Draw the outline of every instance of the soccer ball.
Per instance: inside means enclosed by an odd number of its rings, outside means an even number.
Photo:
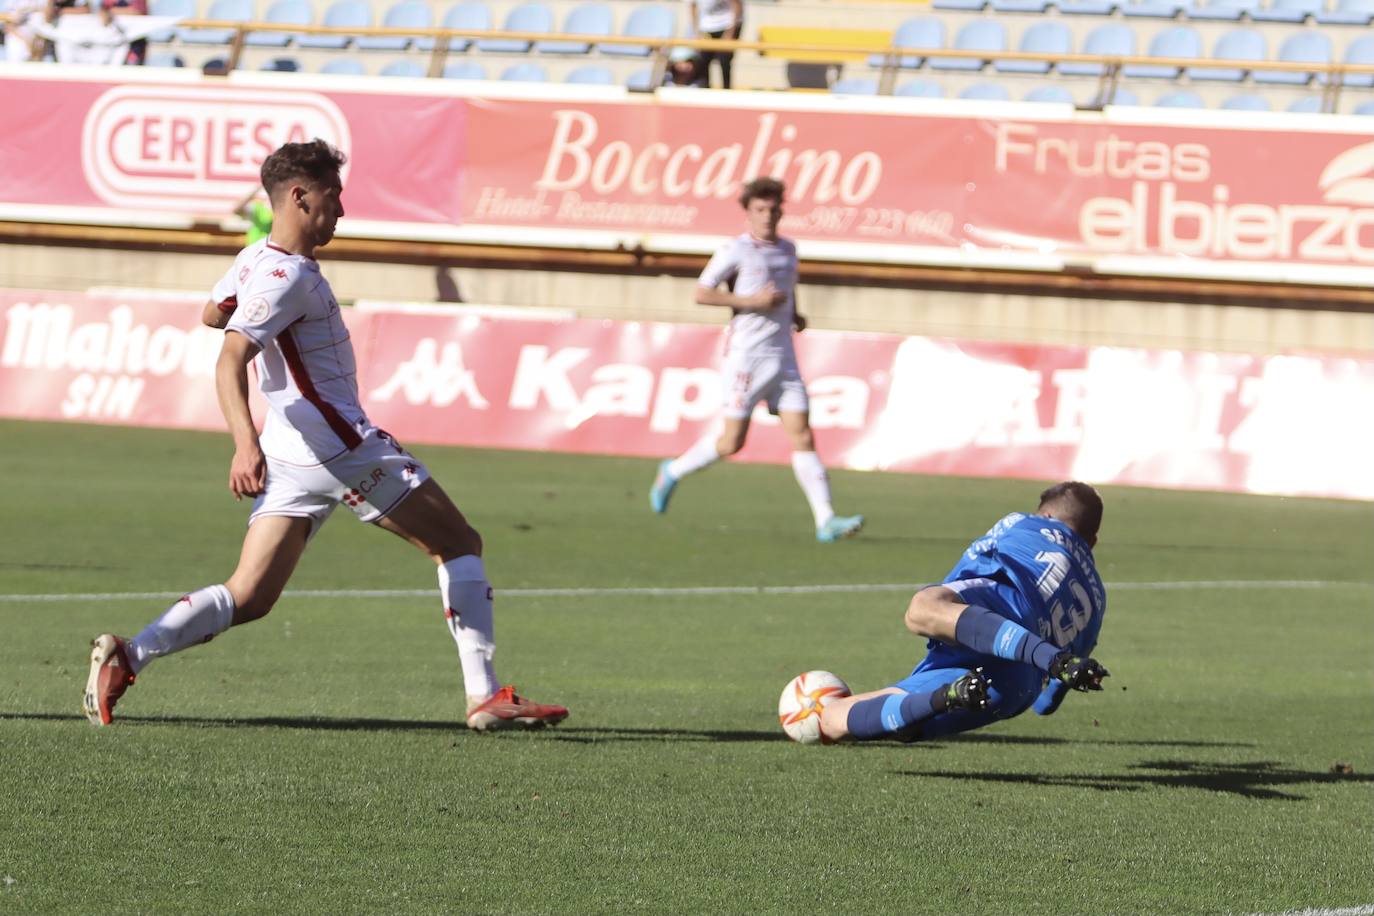
[[[788,683],[781,695],[778,709],[780,722],[788,737],[801,744],[830,743],[821,730],[821,714],[823,707],[836,698],[851,696],[851,690],[843,680],[831,672],[818,670],[801,674]]]

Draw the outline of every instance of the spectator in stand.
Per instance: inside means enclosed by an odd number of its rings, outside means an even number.
[[[261,185],[255,185],[253,189],[234,206],[234,213],[249,223],[245,239],[245,247],[269,236],[273,221],[273,213]]]
[[[706,65],[701,53],[692,48],[678,47],[671,51],[663,85],[697,87],[708,87]]]
[[[148,11],[147,0],[96,0],[90,0],[91,6],[96,9],[105,25],[115,24],[112,10],[118,10],[123,14],[147,15]],[[141,38],[131,42],[124,64],[129,65],[144,65],[147,54],[147,38]]]
[[[688,0],[697,37],[736,40],[740,38],[743,20],[743,9],[742,0]],[[708,51],[703,53],[703,65],[702,69],[703,85],[709,87],[710,81],[709,74],[710,62],[715,59],[721,72],[722,88],[731,89],[731,69],[733,51]]]

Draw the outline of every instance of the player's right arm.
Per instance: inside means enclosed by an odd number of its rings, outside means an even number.
[[[255,496],[264,490],[266,479],[266,463],[252,417],[248,397],[248,366],[259,350],[258,346],[244,334],[231,331],[226,333],[216,368],[216,388],[220,406],[234,442],[235,450],[231,463],[229,486],[237,500],[245,496]]]
[[[730,289],[722,289],[722,284],[731,284],[739,274],[740,266],[738,248],[732,241],[718,249],[709,261],[698,280],[694,302],[702,305],[727,307],[739,311],[765,311],[787,302],[787,295],[769,283],[756,292],[749,294],[737,294]]]

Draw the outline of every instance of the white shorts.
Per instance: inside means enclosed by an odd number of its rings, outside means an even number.
[[[315,533],[340,502],[348,506],[362,522],[374,522],[385,516],[411,492],[430,477],[426,467],[406,451],[385,431],[373,428],[368,430],[359,446],[323,464],[303,466],[268,457],[266,488],[255,500],[248,524],[262,516],[304,517],[312,520],[311,535]]]
[[[725,416],[738,419],[749,417],[758,401],[766,401],[770,413],[788,412],[805,413],[809,410],[809,399],[794,355],[789,353],[772,353],[758,354],[740,353],[727,356],[722,368]]]

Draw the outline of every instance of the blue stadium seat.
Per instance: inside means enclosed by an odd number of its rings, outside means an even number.
[[[1304,96],[1293,101],[1287,106],[1286,111],[1293,113],[1322,113],[1322,101],[1320,96]]]
[[[1359,103],[1353,110],[1352,114],[1369,116],[1374,115],[1374,100]]]
[[[969,85],[958,94],[958,99],[1004,101],[1010,100],[1010,93],[1003,84],[983,82]]]
[[[1134,18],[1154,18],[1175,19],[1186,6],[1188,0],[1135,0],[1135,2],[1123,3],[1120,8],[1123,16]]]
[[[1076,104],[1071,92],[1062,86],[1055,84],[1045,84],[1034,88],[1024,96],[1024,101]]]
[[[925,98],[942,98],[944,94],[944,89],[942,85],[936,82],[924,80],[910,80],[897,87],[894,91],[894,96]]]
[[[373,19],[370,5],[364,0],[336,0],[327,10],[321,22],[322,26],[356,28],[366,28],[371,26]],[[342,49],[347,46],[352,37],[345,35],[301,35],[296,42],[300,47]]]
[[[1316,16],[1316,21],[1320,24],[1342,24],[1369,25],[1374,17],[1374,0],[1338,0],[1333,10],[1319,12]]]
[[[303,69],[298,60],[292,57],[275,57],[268,60],[261,65],[259,69],[266,72],[301,72]]]
[[[956,35],[953,47],[960,50],[998,52],[1007,50],[1006,28],[1001,22],[994,19],[979,18],[971,21],[962,26]],[[987,59],[931,57],[929,64],[934,69],[978,71],[982,69],[989,63]]]
[[[1136,35],[1129,25],[1118,23],[1106,23],[1095,28],[1088,34],[1081,51],[1086,54],[1127,56],[1136,54]],[[1063,74],[1093,76],[1100,75],[1104,70],[1103,64],[1080,62],[1063,62],[1058,65],[1057,70]]]
[[[360,60],[349,57],[333,57],[322,66],[319,72],[323,74],[354,76],[366,76],[366,69]]]
[[[1045,13],[1049,5],[1048,0],[991,0],[991,7],[993,11],[1003,13]]]
[[[566,75],[564,83],[587,85],[615,85],[614,75],[608,67],[595,64],[587,64],[576,68]]]
[[[953,10],[982,12],[987,5],[988,0],[933,0],[931,8],[941,10]]]
[[[381,77],[423,78],[427,75],[425,66],[416,61],[410,60],[398,60],[387,64],[378,72]]]
[[[1349,44],[1343,57],[1343,62],[1347,64],[1374,65],[1374,36],[1366,35],[1356,39]],[[1343,85],[1352,86],[1369,87],[1374,86],[1374,73],[1365,73],[1361,74],[1345,74],[1343,78]]]
[[[1199,109],[1207,107],[1205,102],[1197,93],[1187,90],[1178,90],[1164,94],[1156,99],[1155,107],[1174,108],[1184,108]]]
[[[877,79],[855,77],[836,80],[829,88],[830,93],[846,95],[877,95],[878,85]]]
[[[945,26],[941,20],[932,16],[920,16],[903,21],[894,32],[891,44],[894,49],[903,50],[909,49],[918,50],[940,49],[945,46]],[[898,67],[905,69],[915,69],[921,67],[925,56],[914,56],[902,55],[897,59]],[[870,66],[882,67],[888,55],[877,54],[869,57]]]
[[[1260,0],[1210,0],[1204,5],[1200,5],[1194,0],[1185,11],[1185,16],[1190,19],[1205,20],[1237,21],[1260,7]]]
[[[1118,85],[1113,94],[1106,104],[1120,106],[1138,106],[1140,103],[1137,94],[1132,90],[1123,86]]]
[[[665,39],[673,37],[676,28],[675,15],[671,9],[655,4],[634,8],[624,25],[621,35],[627,37],[637,37],[651,39]],[[599,47],[600,53],[621,56],[646,57],[650,52],[650,47],[642,45],[626,45],[606,44]]]
[[[1192,26],[1175,26],[1154,34],[1147,54],[1152,57],[1199,58],[1203,56],[1201,35]],[[1122,66],[1122,74],[1132,78],[1149,78],[1174,79],[1180,74],[1180,67],[1168,66],[1135,64]]]
[[[1267,50],[1264,36],[1257,30],[1250,28],[1237,28],[1224,33],[1215,43],[1211,57],[1216,60],[1261,61],[1267,58]],[[1225,68],[1194,67],[1186,69],[1191,80],[1201,81],[1241,82],[1248,69],[1232,67]]]
[[[433,26],[432,12],[428,4],[417,0],[402,0],[388,8],[381,23],[382,27],[401,28],[429,28]],[[408,47],[415,38],[411,36],[366,36],[358,38],[357,47],[366,50],[400,51]],[[432,39],[430,46],[424,50],[432,50]]]
[[[1063,23],[1053,20],[1036,22],[1023,31],[1017,50],[1030,53],[1061,54],[1070,53],[1072,48],[1072,33]],[[1001,60],[994,63],[996,71],[1003,72],[1036,73],[1043,74],[1050,71],[1051,62]]]
[[[1111,14],[1117,5],[1115,0],[1059,0],[1057,7],[1061,14],[1072,15],[1106,16]]]
[[[472,61],[457,61],[445,64],[442,73],[443,79],[478,80],[484,80],[488,77],[485,68],[482,64]]]
[[[145,60],[145,66],[151,67],[174,68],[180,68],[185,66],[183,58],[175,53],[165,52],[149,52]]]
[[[527,2],[513,8],[508,13],[501,28],[505,31],[536,32],[551,32],[554,28],[554,17],[550,7],[540,2]],[[476,45],[483,52],[522,53],[530,50],[532,42],[524,40],[506,39],[479,39]]]
[[[1332,41],[1326,33],[1311,30],[1303,30],[1289,35],[1281,44],[1277,60],[1306,63],[1329,63],[1332,59]],[[1256,71],[1252,77],[1258,83],[1275,84],[1304,85],[1311,81],[1314,73],[1297,71],[1284,72],[1276,71]]]
[[[313,10],[308,0],[276,0],[266,11],[263,20],[268,23],[294,25],[309,25],[313,20]],[[250,46],[267,47],[284,47],[297,37],[291,33],[281,32],[253,32],[246,37],[245,43]]]
[[[499,78],[503,81],[514,82],[549,82],[548,75],[545,67],[541,64],[529,61],[516,63],[503,70]]]
[[[1223,101],[1220,108],[1227,110],[1252,111],[1271,111],[1271,105],[1266,97],[1254,94],[1241,94],[1230,97]]]
[[[253,19],[252,0],[213,0],[203,19],[239,22],[249,22]],[[235,33],[232,29],[200,28],[177,28],[177,36],[183,43],[205,45],[228,44],[233,38]]]
[[[565,18],[561,32],[568,35],[589,36],[608,36],[613,34],[614,19],[610,7],[602,3],[587,3],[573,8]],[[536,50],[542,53],[567,54],[583,55],[591,52],[593,45],[587,42],[559,41],[544,41],[536,43]]]
[[[441,25],[441,28],[466,31],[487,31],[492,29],[492,15],[486,4],[477,0],[468,0],[450,8],[445,15]],[[473,44],[471,39],[455,37],[450,39],[449,47],[451,51],[464,52]]]
[[[1270,6],[1251,11],[1250,15],[1253,21],[1300,23],[1322,11],[1324,4],[1323,0],[1271,0]]]
[[[642,68],[635,71],[626,79],[625,87],[633,91],[652,91],[655,87],[652,78],[652,68]]]
[[[149,15],[164,16],[189,19],[197,16],[195,0],[151,0],[149,7]],[[153,33],[149,37],[150,41],[161,43],[171,42],[174,38],[176,33],[172,27]]]

